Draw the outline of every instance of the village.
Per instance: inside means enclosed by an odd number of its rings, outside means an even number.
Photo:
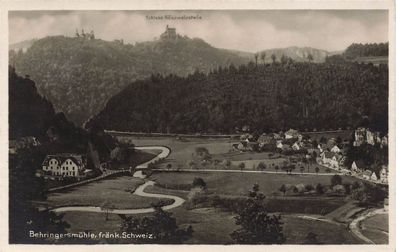
[[[273,133],[268,134],[264,133],[255,140],[253,135],[248,133],[241,135],[239,144],[233,144],[234,151],[249,152],[261,152],[270,151],[280,153],[288,157],[290,163],[301,165],[301,162],[313,162],[346,175],[350,175],[363,180],[381,184],[388,184],[388,175],[389,169],[386,163],[377,163],[370,165],[366,164],[362,159],[354,159],[353,157],[347,157],[348,151],[352,148],[357,148],[366,144],[382,149],[388,147],[388,135],[381,136],[380,132],[375,132],[363,127],[358,127],[353,133],[354,140],[351,143],[351,139],[332,138],[326,139],[324,136],[319,139],[312,139],[308,133],[301,133],[297,130],[291,129],[285,132]],[[347,158],[349,158],[349,166],[347,163]]]

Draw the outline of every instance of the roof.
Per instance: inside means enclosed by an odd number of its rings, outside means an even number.
[[[371,176],[372,174],[373,173],[369,170],[365,170],[363,173],[363,175]]]
[[[298,134],[298,131],[293,129],[289,129],[286,133],[285,131],[285,134],[293,135]]]
[[[324,152],[324,157],[327,158],[331,158],[335,156],[335,153],[331,152]]]
[[[366,167],[365,163],[361,160],[358,160],[354,161],[355,165],[359,168],[365,168]]]
[[[84,162],[83,159],[84,159],[82,155],[66,153],[59,153],[61,154],[51,155],[47,155],[45,159],[44,160],[42,165],[48,165],[49,160],[54,159],[58,160],[58,161],[60,164],[69,159],[71,160],[79,166],[82,166]]]

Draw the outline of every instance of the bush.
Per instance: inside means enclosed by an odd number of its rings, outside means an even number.
[[[201,178],[199,177],[195,177],[197,178],[194,178],[192,185],[194,187],[200,187],[204,189],[206,189],[207,186],[205,181]]]
[[[342,180],[341,176],[340,176],[336,174],[337,175],[333,175],[331,179],[331,186],[334,187],[336,185],[342,185]]]

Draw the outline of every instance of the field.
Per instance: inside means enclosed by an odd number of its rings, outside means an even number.
[[[144,181],[140,179],[127,176],[123,176],[104,180],[103,180],[74,188],[66,192],[58,193],[52,193],[48,195],[47,203],[50,207],[65,206],[101,206],[106,203],[110,203],[116,208],[141,208],[150,207],[152,203],[157,203],[161,199],[143,197],[132,194],[138,186],[144,183]]]
[[[278,174],[243,173],[210,172],[160,172],[152,174],[151,179],[163,185],[178,185],[191,184],[195,177],[202,177],[206,183],[209,190],[218,194],[239,195],[246,195],[255,183],[259,184],[260,191],[267,195],[278,191],[282,184],[289,184],[294,185],[302,183],[305,185],[309,184],[314,185],[320,183],[323,185],[329,185],[330,183],[331,176],[315,175],[287,175],[281,172]],[[352,182],[358,180],[352,177],[343,176],[342,178],[344,182]]]
[[[389,215],[387,214],[377,214],[362,221],[361,226],[361,232],[366,236],[373,241],[378,244],[387,244],[389,241],[388,237],[389,229]]]
[[[188,161],[192,159],[192,154],[195,153],[195,148],[200,147],[204,147],[208,149],[210,154],[214,155],[219,154],[228,153],[232,148],[232,143],[237,143],[237,141],[226,138],[214,139],[188,138],[177,139],[176,137],[118,137],[121,139],[131,139],[133,143],[137,146],[166,146],[171,148],[171,154],[162,165],[163,168],[166,163],[171,163],[174,168],[179,167],[186,168]]]

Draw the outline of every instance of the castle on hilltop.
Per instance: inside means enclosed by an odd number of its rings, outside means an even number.
[[[169,40],[173,40],[177,38],[176,29],[177,28],[170,28],[167,24],[166,29],[166,31],[160,35],[160,38],[163,39]]]

